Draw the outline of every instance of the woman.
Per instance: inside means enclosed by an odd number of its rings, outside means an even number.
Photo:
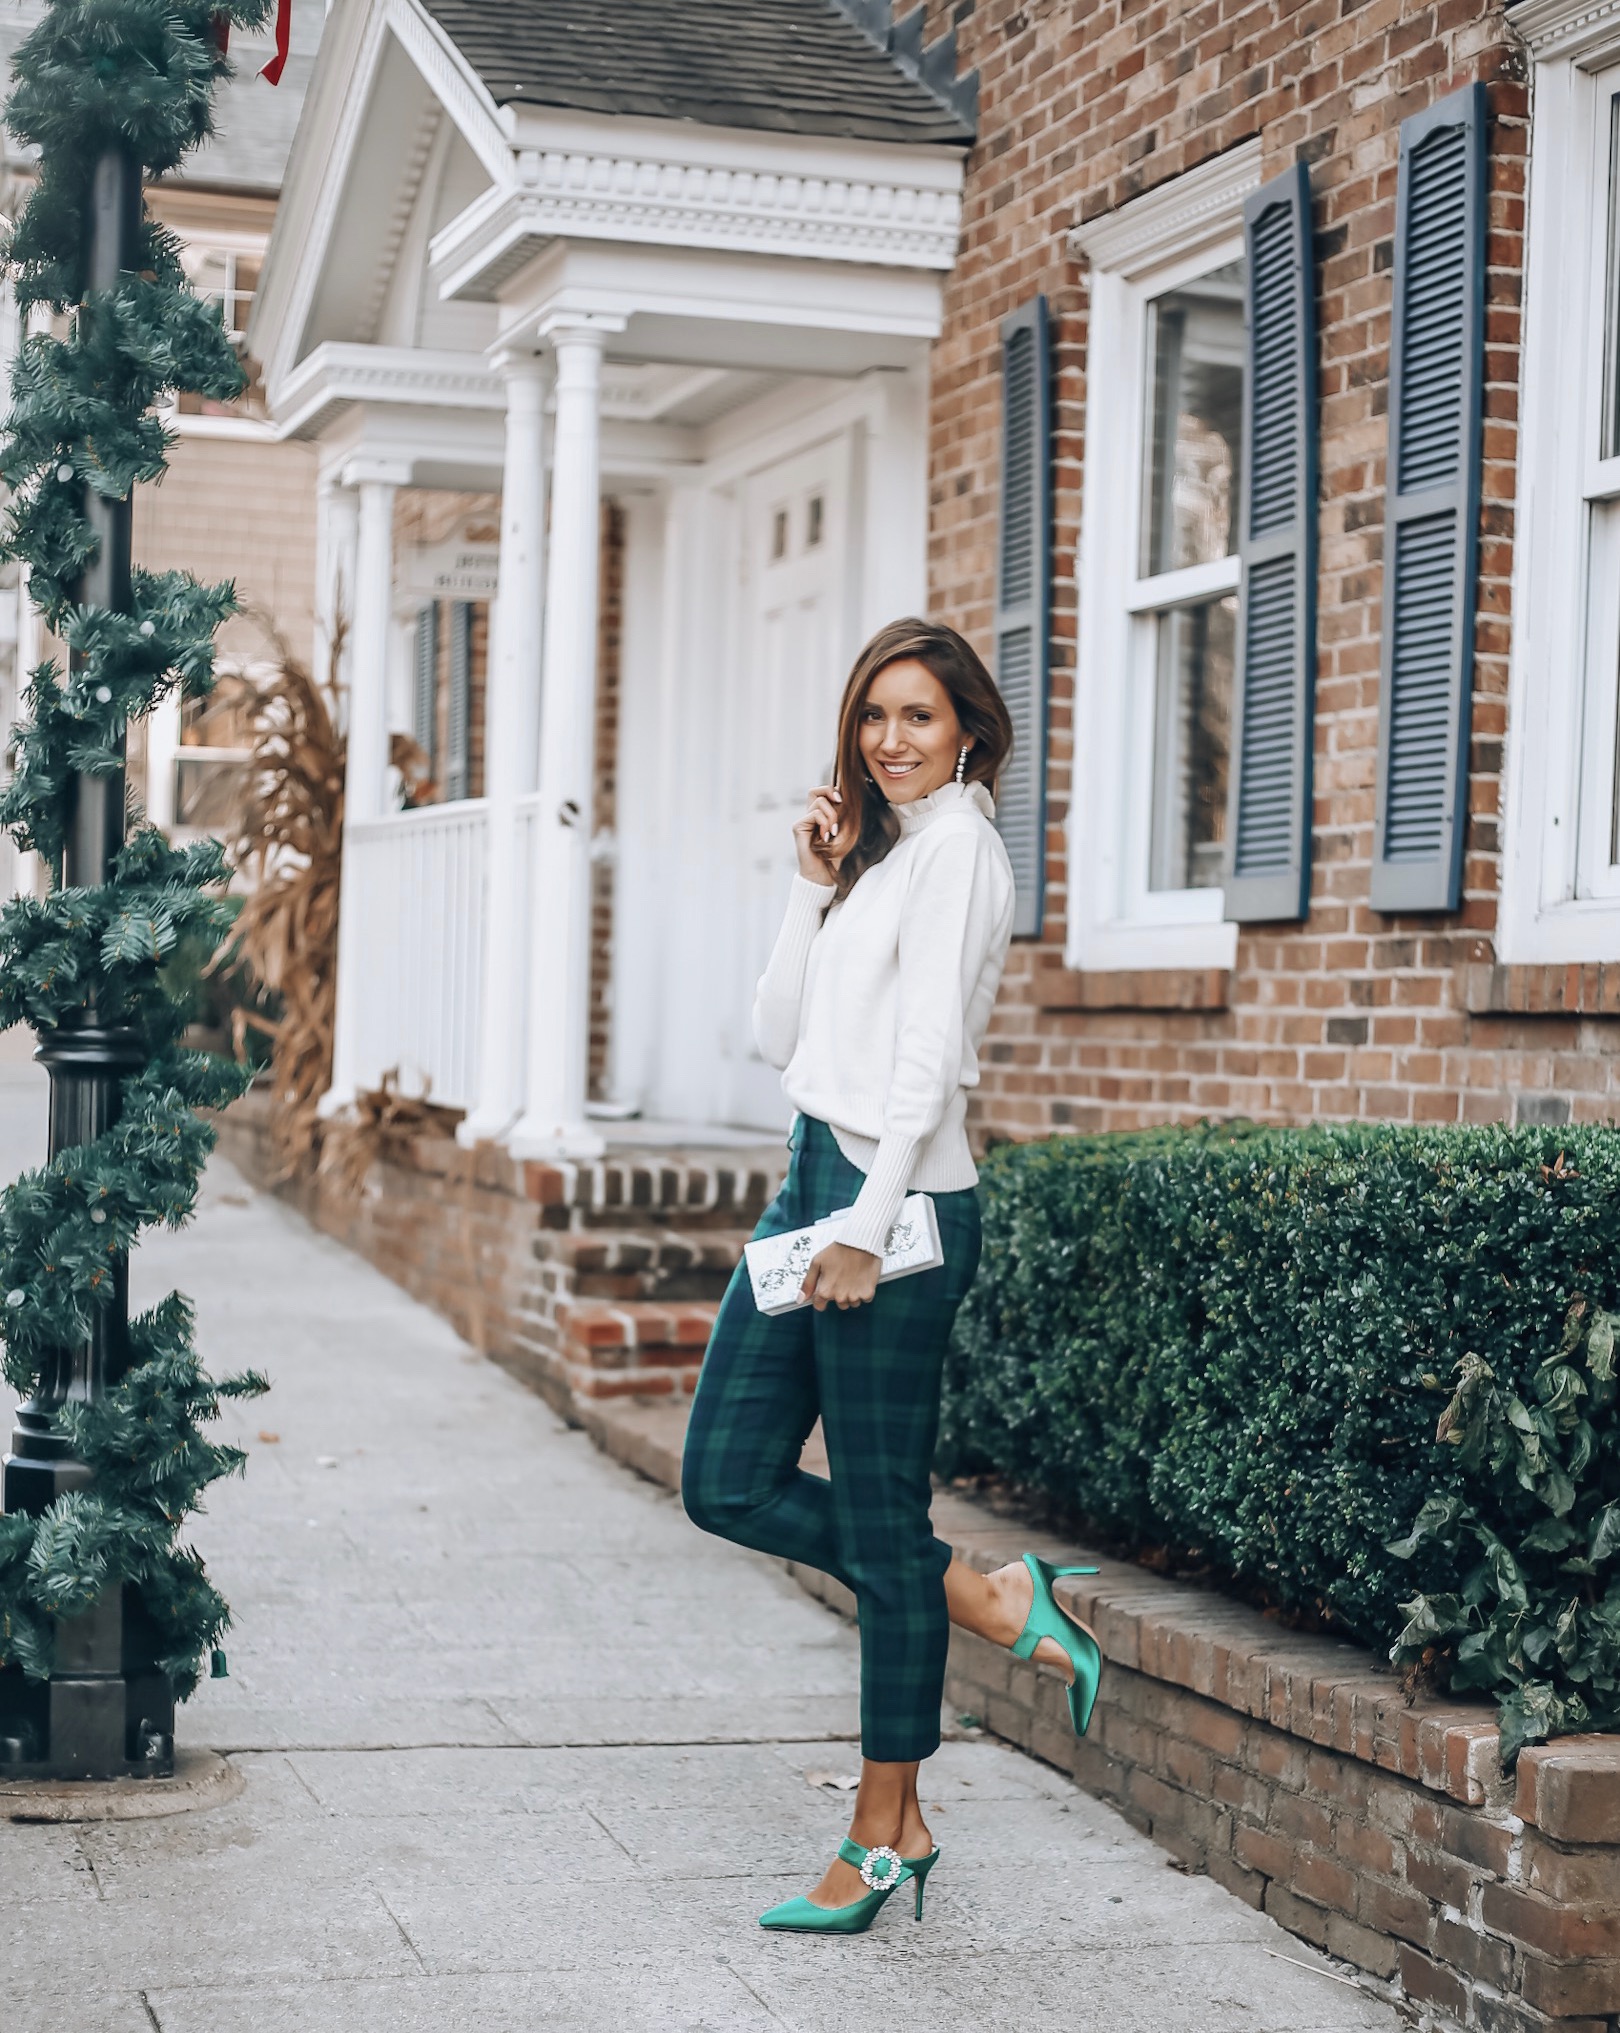
[[[964,1126],[967,1098],[1010,940],[1015,886],[988,792],[1012,744],[1009,715],[978,655],[954,629],[908,618],[882,629],[857,658],[840,707],[835,784],[814,789],[795,833],[799,873],[753,1009],[757,1043],[797,1109],[788,1174],[755,1235],[779,1234],[848,1208],[835,1240],[813,1259],[802,1283],[810,1307],[765,1317],[740,1266],[717,1316],[695,1396],[683,1463],[683,1503],[698,1526],[742,1544],[817,1567],[843,1580],[856,1595],[861,1643],[862,1772],[849,1837],[815,1889],[762,1915],[766,1927],[844,1933],[863,1931],[898,1885],[913,1879],[919,1919],[926,1876],[937,1858],[918,1798],[918,1764],[937,1748],[949,1621],[1066,1671],[1076,1731],[1088,1724],[1100,1662],[1095,1640],[1053,1601],[1054,1570],[1031,1555],[986,1577],[958,1562],[928,1522],[945,1345],[981,1253],[976,1172]],[[944,1253],[944,1266],[877,1284],[884,1242],[908,1190],[933,1197]],[[800,1471],[801,1446],[820,1415],[831,1480]]]

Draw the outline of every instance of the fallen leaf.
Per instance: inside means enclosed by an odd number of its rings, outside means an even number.
[[[261,1430],[257,1436],[260,1443],[268,1445],[280,1444],[280,1434],[266,1430]]]

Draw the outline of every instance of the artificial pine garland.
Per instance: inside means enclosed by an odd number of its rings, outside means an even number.
[[[74,775],[112,776],[122,768],[126,725],[174,688],[196,697],[212,688],[214,632],[235,605],[231,586],[203,587],[182,573],[134,574],[131,615],[75,605],[72,589],[96,551],[83,490],[116,500],[164,473],[168,439],[155,404],[180,390],[228,401],[245,379],[216,309],[189,290],[174,237],[143,213],[140,269],[106,290],[87,290],[88,204],[96,163],[111,146],[123,147],[146,179],[168,173],[209,134],[229,27],[259,26],[272,0],[57,0],[17,52],[6,123],[41,152],[39,179],[7,249],[21,314],[46,306],[68,329],[29,335],[16,364],[0,474],[13,493],[0,552],[27,565],[32,600],[73,655],[70,672],[49,661],[32,674],[0,804],[0,825],[52,870],[51,893],[0,908],[0,1030],[23,1021],[46,1033],[93,1002],[98,1022],[132,1028],[148,1062],[122,1085],[122,1115],[111,1132],[24,1175],[0,1197],[0,1333],[6,1382],[28,1394],[50,1352],[82,1342],[114,1291],[116,1263],[145,1228],[188,1218],[214,1134],[197,1112],[235,1099],[249,1076],[229,1061],[183,1048],[184,1010],[165,983],[165,965],[181,940],[218,944],[229,927],[224,853],[215,842],[175,850],[151,827],[134,831],[102,888],[63,888],[62,859]],[[161,1634],[162,1665],[179,1699],[190,1693],[230,1614],[179,1530],[210,1482],[243,1466],[243,1455],[204,1436],[222,1398],[255,1395],[266,1385],[252,1373],[213,1382],[200,1365],[189,1304],[177,1293],[129,1325],[129,1367],[99,1402],[70,1407],[58,1422],[94,1479],[36,1516],[0,1516],[0,1667],[49,1676],[52,1621],[88,1609],[105,1588],[133,1582]]]

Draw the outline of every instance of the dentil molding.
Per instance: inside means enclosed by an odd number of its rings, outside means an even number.
[[[1508,7],[1506,17],[1510,26],[1522,37],[1537,62],[1558,58],[1577,60],[1620,53],[1620,0],[1522,0]]]
[[[520,150],[515,183],[493,191],[439,233],[431,249],[432,266],[456,293],[488,283],[484,263],[507,255],[514,239],[575,237],[947,270],[954,263],[960,226],[960,194],[920,183],[772,170],[577,149]]]

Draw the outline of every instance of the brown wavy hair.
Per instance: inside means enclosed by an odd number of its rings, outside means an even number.
[[[900,661],[919,661],[941,683],[950,698],[965,735],[973,740],[963,777],[969,782],[984,782],[992,791],[1014,741],[1011,719],[994,682],[979,655],[961,634],[944,624],[908,616],[885,625],[859,652],[847,682],[839,712],[835,780],[841,795],[839,830],[829,843],[812,842],[814,849],[829,865],[844,841],[852,841],[835,872],[835,901],[843,901],[861,874],[889,854],[901,832],[894,808],[868,773],[859,746],[860,715],[873,682],[884,669]]]

